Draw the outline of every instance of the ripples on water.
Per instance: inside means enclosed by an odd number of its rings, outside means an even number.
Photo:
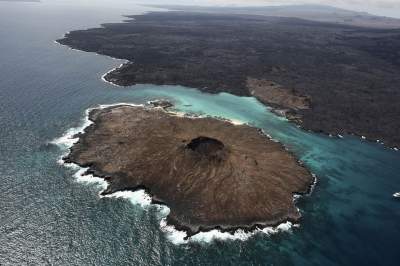
[[[397,243],[400,238],[400,201],[391,195],[400,190],[400,153],[351,137],[338,139],[305,132],[275,116],[253,98],[242,98],[226,94],[211,95],[176,86],[162,86],[142,85],[129,88],[117,88],[101,81],[101,76],[110,69],[122,63],[106,57],[70,50],[52,42],[69,30],[91,27],[107,21],[118,21],[121,14],[134,14],[144,9],[126,4],[111,8],[104,2],[95,9],[88,4],[69,4],[58,1],[38,3],[12,3],[0,2],[0,143],[0,179],[2,188],[0,202],[0,265],[42,264],[69,265],[105,265],[116,264],[153,265],[206,264],[343,265],[397,265],[400,260]],[[175,102],[179,111],[223,117],[244,122],[262,128],[274,138],[282,142],[319,177],[319,181],[313,195],[298,202],[304,217],[299,228],[294,228],[292,233],[282,233],[273,235],[257,234],[244,241],[217,241],[207,244],[191,243],[184,245],[174,245],[160,229],[159,225],[162,213],[154,206],[144,208],[131,203],[129,199],[99,198],[98,193],[103,187],[76,181],[74,174],[77,170],[67,168],[56,162],[65,151],[49,142],[65,134],[68,129],[79,126],[87,108],[119,102],[141,103],[156,98],[168,98]]]

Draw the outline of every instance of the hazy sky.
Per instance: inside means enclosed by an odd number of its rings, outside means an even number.
[[[345,8],[360,11],[366,11],[374,14],[398,17],[400,17],[400,0],[153,0],[146,3],[178,4],[199,5],[270,5],[293,4],[322,4]]]

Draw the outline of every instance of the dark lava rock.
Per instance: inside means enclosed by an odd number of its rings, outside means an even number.
[[[400,55],[400,30],[381,30],[314,22],[291,18],[241,15],[229,15],[180,12],[164,12],[135,16],[133,20],[122,23],[106,24],[99,28],[71,32],[58,42],[74,48],[98,53],[132,61],[110,73],[105,78],[110,81],[123,86],[141,83],[180,85],[197,88],[210,93],[227,92],[242,96],[250,96],[252,88],[248,86],[248,79],[269,80],[293,91],[293,95],[303,95],[312,101],[310,108],[290,110],[290,116],[305,128],[335,135],[352,133],[372,139],[380,139],[390,146],[400,146]],[[278,109],[286,110],[286,106],[277,106]]]

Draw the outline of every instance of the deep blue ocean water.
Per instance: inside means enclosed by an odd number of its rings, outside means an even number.
[[[400,201],[391,196],[400,190],[400,153],[347,135],[344,139],[333,138],[304,131],[276,116],[253,98],[238,97],[227,94],[212,95],[177,86],[140,85],[129,88],[117,88],[101,81],[100,76],[122,62],[102,56],[71,50],[53,42],[67,31],[96,26],[101,23],[121,20],[120,15],[139,13],[145,9],[130,4],[113,2],[113,8],[104,0],[94,7],[89,3],[45,2],[39,3],[18,3],[0,2],[0,260],[0,265],[264,265],[400,265]],[[80,126],[86,109],[97,105],[124,102],[140,103],[157,98],[166,98],[175,102],[179,111],[223,117],[242,121],[264,129],[269,134],[283,143],[318,176],[318,183],[312,195],[301,200],[298,205],[304,215],[299,228],[273,235],[257,234],[247,240],[217,240],[207,243],[173,244],[160,229],[158,211],[154,208],[143,208],[125,199],[98,198],[99,186],[77,182],[74,171],[56,163],[65,151],[50,142],[63,135],[69,128]]]

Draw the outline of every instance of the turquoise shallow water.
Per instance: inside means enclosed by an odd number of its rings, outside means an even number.
[[[109,8],[105,5],[94,9],[85,5],[44,2],[40,4],[24,3],[0,3],[0,123],[0,178],[2,191],[0,198],[0,265],[200,265],[398,265],[400,258],[398,243],[400,236],[400,201],[393,198],[392,194],[400,190],[400,153],[348,136],[343,139],[332,138],[304,131],[274,115],[254,99],[224,94],[213,95],[201,93],[197,90],[174,86],[139,85],[131,88],[117,88],[101,81],[101,75],[120,63],[109,58],[71,50],[52,42],[66,31],[97,25],[102,22],[118,20],[120,14],[138,12],[138,7]],[[304,216],[300,226],[292,231],[269,236],[258,234],[246,241],[216,241],[206,244],[173,245],[159,227],[159,214],[155,208],[144,209],[123,199],[98,198],[100,188],[92,184],[79,183],[73,176],[74,171],[59,165],[57,161],[64,151],[50,142],[72,128],[80,125],[86,109],[97,105],[124,102],[142,103],[156,98],[166,98],[174,101],[179,111],[223,117],[244,122],[263,129],[286,146],[318,176],[318,183],[312,196],[303,198],[298,204]]]

